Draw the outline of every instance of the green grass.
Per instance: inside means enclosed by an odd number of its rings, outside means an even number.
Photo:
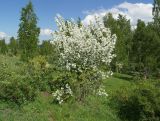
[[[11,56],[0,55],[0,64],[5,64],[9,67],[10,71],[14,72],[18,72],[21,68],[21,66],[19,66],[23,63],[18,59],[20,58],[13,56],[9,57]]]
[[[131,86],[135,84],[134,83],[131,76],[130,76],[123,74],[114,74],[112,77],[105,80],[104,79],[104,84],[106,89],[108,93],[111,92],[113,92],[121,88],[126,87],[133,87]]]
[[[114,114],[107,104],[107,99],[103,99],[101,96],[101,99],[95,98],[96,97],[91,97],[87,100],[85,104],[73,103],[66,103],[62,105],[57,105],[52,103],[51,99],[47,98],[43,95],[40,95],[35,102],[32,102],[27,105],[20,107],[22,108],[15,107],[11,108],[10,105],[3,103],[0,104],[0,121],[118,121],[118,118]]]
[[[109,107],[108,102],[108,98],[103,97],[93,96],[88,97],[85,103],[83,104],[72,102],[66,103],[62,105],[53,104],[51,95],[43,93],[41,93],[34,102],[30,102],[30,103],[21,107],[17,107],[11,104],[1,103],[0,106],[0,121],[119,121],[119,120],[113,110]],[[110,93],[115,91],[121,88],[121,86],[132,86],[132,82],[131,84],[128,80],[120,79],[120,78],[116,76],[117,77],[112,77],[104,81],[105,86],[108,93]]]

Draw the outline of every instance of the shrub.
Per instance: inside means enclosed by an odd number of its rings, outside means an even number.
[[[96,94],[99,90],[100,85],[101,87],[102,74],[101,74],[102,72],[97,73],[96,71],[87,71],[84,73],[82,73],[78,76],[74,73],[61,71],[55,75],[58,75],[53,78],[55,79],[50,80],[49,83],[51,89],[54,93],[57,90],[61,89],[61,87],[65,87],[66,84],[69,84],[71,87],[73,92],[73,96],[79,101],[84,101],[85,97],[90,94]]]
[[[132,91],[128,91],[128,89],[122,89],[122,90],[117,92],[112,98],[113,98],[112,101],[117,105],[116,107],[118,114],[122,120],[135,121],[159,121],[160,119],[160,91],[153,83],[149,82],[143,82],[135,87]]]
[[[8,66],[6,65],[8,64],[2,64],[0,71],[0,98],[1,100],[14,102],[19,105],[28,101],[33,101],[35,99],[36,95],[36,90],[37,89],[33,88],[32,81],[29,75],[22,75],[15,72],[12,72]]]
[[[95,24],[91,24],[86,26],[85,25],[79,26],[77,22],[70,20],[72,21],[67,20],[67,21],[60,16],[57,16],[56,19],[57,25],[59,30],[53,33],[54,38],[54,40],[50,42],[55,46],[56,46],[57,55],[59,56],[59,64],[64,71],[70,72],[76,76],[74,79],[73,90],[75,93],[79,101],[83,100],[90,92],[94,91],[95,87],[99,86],[101,82],[97,77],[100,73],[100,68],[101,66],[106,67],[106,75],[109,76],[110,74],[110,64],[115,55],[113,52],[115,47],[116,39],[116,35],[111,33],[110,29],[105,27],[103,23],[97,18]]]
[[[42,91],[46,90],[48,88],[48,84],[49,80],[50,80],[52,79],[52,75],[54,71],[52,69],[51,65],[49,64],[48,63],[46,60],[44,56],[38,56],[29,61],[28,66],[28,67],[27,71],[34,81],[34,84],[35,88],[36,88]]]

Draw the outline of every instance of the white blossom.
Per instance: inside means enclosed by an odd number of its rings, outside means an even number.
[[[62,104],[64,101],[64,99],[62,99],[67,97],[65,96],[73,96],[73,93],[68,83],[67,85],[66,83],[65,87],[60,87],[62,88],[58,89],[54,92],[52,94],[55,100],[58,101],[59,104]]]
[[[82,72],[88,69],[93,69],[98,68],[99,65],[103,63],[107,66],[111,64],[110,63],[115,56],[113,52],[115,45],[116,40],[116,36],[114,33],[112,36],[110,29],[105,27],[104,26],[102,22],[101,23],[97,17],[96,20],[96,24],[91,24],[87,26],[82,25],[80,28],[75,21],[68,21],[64,20],[59,14],[56,18],[56,22],[58,27],[58,31],[54,32],[53,37],[54,37],[52,42],[50,43],[55,44],[58,49],[58,51],[60,55],[59,63],[61,63],[61,65],[64,65],[65,69],[70,70],[68,71]]]
[[[108,95],[103,86],[99,88],[97,94],[97,95],[102,96],[108,97]]]

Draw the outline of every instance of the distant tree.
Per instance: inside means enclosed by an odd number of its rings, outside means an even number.
[[[28,60],[30,58],[34,57],[36,55],[38,46],[38,39],[40,32],[40,28],[37,27],[37,17],[33,9],[33,6],[31,2],[29,2],[25,8],[22,8],[20,21],[18,33],[18,38],[20,46],[20,48],[22,53],[21,54],[21,59],[24,60]]]
[[[53,46],[50,42],[50,41],[45,40],[45,42],[44,40],[40,46],[40,54],[43,55],[47,56],[48,55],[52,54],[53,48]]]
[[[0,40],[0,53],[5,54],[8,52],[8,49],[4,39],[2,40]]]
[[[155,27],[159,30],[157,31],[160,31],[160,0],[154,0],[153,6],[153,10],[152,14],[153,14],[154,23]]]
[[[124,16],[119,14],[117,21],[117,31],[116,36],[117,34],[117,39],[118,39],[116,44],[115,51],[117,55],[116,59],[118,64],[122,64],[123,68],[128,68],[129,60],[129,59],[131,48],[132,33],[131,28],[130,20],[129,20]]]
[[[160,49],[159,48],[160,44],[158,35],[157,34],[153,29],[152,24],[150,24],[146,25],[143,21],[139,20],[138,19],[137,28],[135,31],[132,42],[132,46],[131,57],[130,55],[133,64],[135,65],[135,71],[139,72],[144,75],[144,78],[146,78],[153,73],[158,66],[159,54],[158,55]]]
[[[13,55],[17,55],[18,51],[18,41],[13,37],[11,37],[10,40],[9,47],[10,51]]]
[[[115,48],[116,58],[113,59],[112,63],[112,67],[117,70],[118,73],[120,69],[121,68],[123,67],[123,69],[127,67],[129,63],[129,57],[131,45],[132,35],[131,27],[130,22],[130,20],[127,20],[125,16],[121,15],[118,16],[118,19],[114,19],[111,13],[110,13],[106,15],[103,19],[105,27],[110,28],[112,32],[113,33],[117,35],[117,40]]]
[[[112,33],[117,33],[117,23],[115,19],[113,17],[112,13],[109,13],[105,15],[103,19],[105,27],[110,28]]]
[[[82,27],[83,26],[80,16],[77,21],[78,27]]]

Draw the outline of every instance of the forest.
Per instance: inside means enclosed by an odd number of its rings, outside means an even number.
[[[67,19],[58,14],[55,18],[57,28],[52,34],[52,39],[48,40],[39,41],[40,29],[37,24],[38,22],[38,17],[35,12],[31,1],[23,8],[21,10],[21,14],[19,24],[17,37],[11,37],[8,44],[5,39],[0,39],[0,121],[160,121],[160,0],[153,0],[153,10],[152,8],[153,21],[147,23],[139,19],[135,28],[131,25],[131,21],[124,15],[119,14],[117,19],[113,17],[112,13],[108,13],[101,19],[95,16],[95,22],[92,22],[88,25],[84,25],[81,19],[77,17],[77,20]]]

